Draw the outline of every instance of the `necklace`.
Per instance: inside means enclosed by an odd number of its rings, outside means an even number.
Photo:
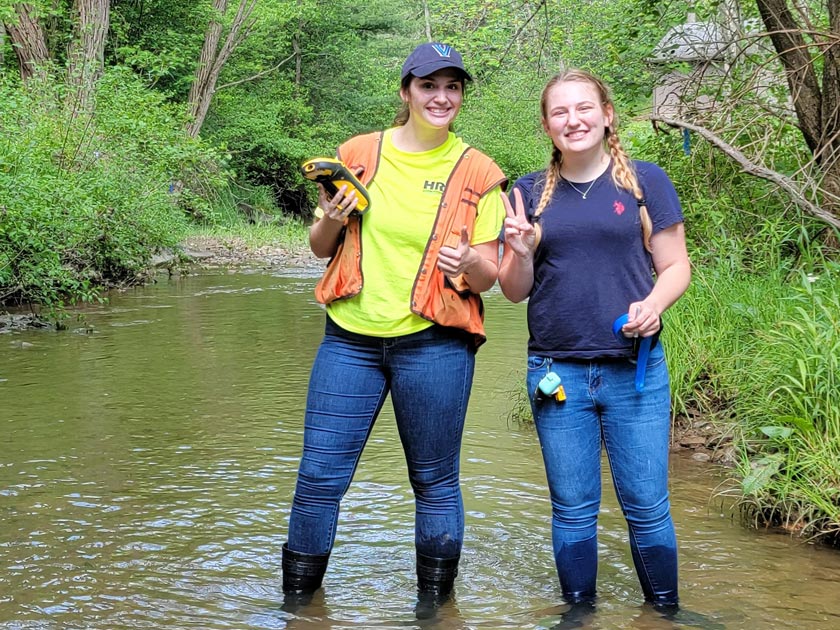
[[[587,195],[597,180],[599,178],[595,178],[588,186],[585,191],[580,190],[577,186],[574,185],[571,181],[567,180],[566,181],[571,187],[581,195],[583,200],[587,199]]]

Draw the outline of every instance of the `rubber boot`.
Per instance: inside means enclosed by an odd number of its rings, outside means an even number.
[[[594,598],[580,598],[574,602],[569,602],[570,606],[568,610],[561,614],[561,619],[556,625],[552,626],[551,630],[570,630],[588,627],[592,617],[595,612],[595,605]]]
[[[311,601],[313,593],[320,588],[330,555],[329,553],[320,555],[296,552],[289,549],[287,542],[282,549],[282,575],[284,598],[284,608],[298,608],[306,605]]]
[[[418,601],[415,610],[417,619],[429,619],[435,616],[437,608],[447,600],[452,592],[455,578],[458,573],[459,555],[452,558],[438,558],[427,556],[417,552],[416,561],[418,592]]]
[[[416,561],[418,584],[418,592],[431,593],[438,596],[445,597],[449,595],[453,588],[454,580],[458,573],[458,565],[460,556],[449,558],[434,558],[417,552]]]

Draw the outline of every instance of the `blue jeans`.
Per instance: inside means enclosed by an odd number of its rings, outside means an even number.
[[[311,372],[305,419],[303,454],[300,465],[290,519],[288,545],[291,550],[311,554],[329,553],[334,543],[340,502],[346,493],[371,430],[389,392],[408,468],[409,479],[415,495],[415,545],[418,552],[439,559],[459,556],[463,542],[464,514],[459,478],[460,447],[475,365],[474,343],[466,333],[436,325],[414,334],[390,338],[369,337],[345,331],[329,320]]]
[[[628,525],[632,557],[646,600],[660,604],[678,603],[677,548],[668,495],[668,466],[670,419],[670,385],[662,344],[650,351],[644,391],[637,393],[634,386],[635,364],[623,359],[584,362],[560,361],[538,356],[529,356],[527,382],[536,427],[542,450],[552,504],[552,535],[555,560],[564,596],[569,602],[594,598],[597,568],[597,524],[601,495],[601,446],[603,442],[609,462],[616,494]],[[566,402],[537,399],[534,394],[538,383],[550,370],[560,376],[567,396]]]

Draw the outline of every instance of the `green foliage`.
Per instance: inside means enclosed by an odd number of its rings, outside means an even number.
[[[216,190],[208,197],[201,197],[194,195],[201,209],[200,217],[194,214],[194,227],[200,229],[219,230],[231,232],[248,229],[252,226],[280,226],[295,219],[281,212],[276,205],[273,190],[270,186],[242,186],[231,180],[224,186]]]
[[[647,61],[655,45],[671,26],[683,22],[685,18],[685,3],[615,2],[611,0],[592,0],[573,12],[566,29],[552,31],[563,65],[583,68],[593,72],[607,82],[620,109],[631,110],[641,107],[647,109],[649,96],[655,81],[655,70]]]
[[[840,266],[829,263],[819,276],[802,274],[797,285],[791,287],[777,304],[777,314],[750,338],[743,360],[732,364],[740,380],[733,408],[742,422],[739,426],[740,448],[743,455],[739,471],[743,478],[741,484],[745,504],[758,520],[786,526],[807,535],[817,536],[840,528]]]
[[[15,19],[15,15],[14,6],[17,3],[10,0],[0,0],[0,22],[10,23],[14,23]]]
[[[116,2],[112,4],[106,54],[109,63],[123,65],[129,67],[148,84],[178,99],[185,99],[196,68],[205,30],[212,15],[212,5],[202,0],[182,0],[175,2],[164,0],[146,0],[142,2]]]
[[[102,79],[96,97],[96,114],[83,114],[66,109],[62,84],[30,82],[25,89],[12,83],[0,83],[0,280],[1,301],[37,302],[50,309],[59,309],[68,301],[95,299],[100,285],[136,282],[147,266],[154,250],[176,245],[186,226],[186,219],[169,190],[175,181],[195,181],[209,187],[216,184],[206,174],[218,161],[215,155],[200,144],[185,137],[177,110],[163,103],[161,97],[147,90],[127,72],[115,68]],[[191,175],[199,170],[206,175],[196,178]]]
[[[550,143],[540,125],[539,98],[542,86],[536,86],[526,78],[514,75],[505,75],[506,80],[482,88],[474,92],[468,87],[464,107],[457,121],[457,131],[467,142],[492,156],[513,183],[516,178],[529,172],[545,168],[550,156]]]
[[[585,3],[563,0],[544,4],[522,3],[505,5],[479,0],[456,4],[430,0],[432,37],[451,43],[464,53],[471,71],[479,84],[497,83],[499,93],[510,78],[517,75],[533,86],[527,92],[539,91],[548,77],[563,68],[578,67],[592,71],[610,84],[620,106],[636,109],[643,101],[645,105],[654,81],[653,70],[646,61],[654,46],[671,25],[684,20],[686,2],[657,3],[634,1],[593,0]],[[508,96],[518,95],[515,90],[510,90]]]
[[[318,104],[313,109],[319,135],[336,138],[335,133],[343,137],[383,126],[393,118],[400,65],[414,43],[403,44],[399,36],[410,18],[406,13],[405,4],[396,0],[373,0],[348,7],[333,3],[312,2],[304,3],[295,34],[302,50],[300,84],[311,103]]]
[[[335,149],[312,136],[314,129],[308,124],[311,119],[311,111],[302,103],[291,96],[294,88],[290,83],[266,82],[252,85],[247,89],[220,92],[217,96],[214,113],[205,124],[205,135],[227,148],[232,157],[232,166],[243,180],[255,185],[270,186],[274,192],[277,205],[289,214],[297,214],[300,206],[309,207],[298,168],[303,161],[319,153],[334,154]]]
[[[388,39],[378,39],[399,27],[404,5],[391,0],[380,0],[348,9],[344,5],[332,3],[274,1],[259,5],[254,32],[225,68],[214,105],[202,132],[204,136],[224,146],[231,154],[233,167],[241,178],[254,185],[272,187],[277,205],[286,213],[299,216],[309,212],[314,203],[314,187],[305,183],[297,169],[304,160],[319,154],[334,155],[337,145],[353,134],[386,126],[396,113],[397,69],[404,51],[393,51]],[[275,68],[271,73],[262,74],[267,68]]]
[[[732,272],[724,262],[718,266],[695,266],[691,285],[686,293],[665,315],[664,343],[667,350],[672,383],[674,414],[680,416],[699,412],[708,417],[723,422],[730,422],[740,375],[732,371],[732,362],[744,358],[748,343],[760,328],[776,315],[776,301],[784,292],[784,277],[779,274],[744,276]]]
[[[505,418],[509,423],[526,424],[533,422],[533,414],[526,384],[526,374],[521,370],[512,370],[507,382],[512,384],[512,387],[505,392],[506,400],[510,401],[511,407],[507,412]]]
[[[240,217],[232,216],[230,223],[222,223],[199,225],[194,225],[190,227],[187,238],[207,236],[224,242],[229,239],[238,243],[235,247],[239,250],[244,245],[247,250],[258,250],[264,246],[272,249],[281,248],[289,252],[299,252],[307,240],[309,231],[307,224],[298,218],[284,216],[271,223],[243,223]]]
[[[817,272],[788,275],[783,270],[745,277],[732,274],[725,263],[717,268],[697,268],[692,286],[684,297],[667,313],[666,342],[672,375],[675,413],[697,411],[718,423],[722,432],[734,432],[739,456],[735,494],[742,498],[743,511],[760,524],[782,525],[804,535],[818,536],[840,528],[840,382],[840,266],[823,260]]]

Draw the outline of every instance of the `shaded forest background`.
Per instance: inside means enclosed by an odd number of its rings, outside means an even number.
[[[389,126],[396,112],[399,68],[406,55],[419,41],[447,41],[462,52],[473,77],[456,129],[469,143],[492,155],[511,179],[546,165],[550,146],[539,125],[539,95],[547,79],[562,67],[583,67],[601,76],[614,88],[623,142],[633,157],[660,163],[672,178],[683,202],[695,278],[689,293],[666,315],[676,420],[690,429],[713,425],[699,438],[712,457],[726,457],[736,469],[731,488],[754,523],[781,525],[806,536],[835,537],[840,529],[840,313],[838,251],[840,220],[840,8],[835,0],[662,0],[372,0],[362,3],[339,0],[0,0],[0,305],[27,305],[57,320],[73,302],[101,300],[104,288],[146,281],[152,257],[199,229],[235,234],[260,226],[262,237],[302,241],[314,202],[314,187],[299,176],[299,163],[318,154],[330,155],[349,135]]]
[[[6,210],[0,256],[0,301],[55,305],[92,297],[101,283],[134,281],[155,248],[173,246],[191,224],[230,225],[242,219],[272,223],[295,217],[309,221],[313,190],[299,177],[298,164],[315,154],[330,154],[349,135],[389,125],[396,110],[399,65],[414,44],[432,39],[451,43],[464,53],[474,78],[458,128],[467,141],[492,155],[512,179],[545,165],[549,147],[539,127],[538,98],[546,79],[563,66],[585,67],[611,84],[625,127],[624,139],[635,157],[662,162],[677,183],[695,233],[706,241],[697,254],[723,256],[749,268],[775,267],[815,235],[830,243],[826,229],[840,227],[840,80],[838,11],[832,2],[787,3],[776,0],[687,2],[639,0],[467,1],[453,5],[435,0],[374,0],[364,4],[315,0],[43,0],[23,3],[0,0],[0,129],[0,197]],[[653,90],[675,76],[682,76],[680,107],[653,111]],[[77,233],[72,225],[40,244],[37,226],[59,226],[62,214],[88,226]],[[704,25],[702,32],[688,30],[667,41],[667,35],[688,21]],[[133,229],[123,241],[119,227]]]

